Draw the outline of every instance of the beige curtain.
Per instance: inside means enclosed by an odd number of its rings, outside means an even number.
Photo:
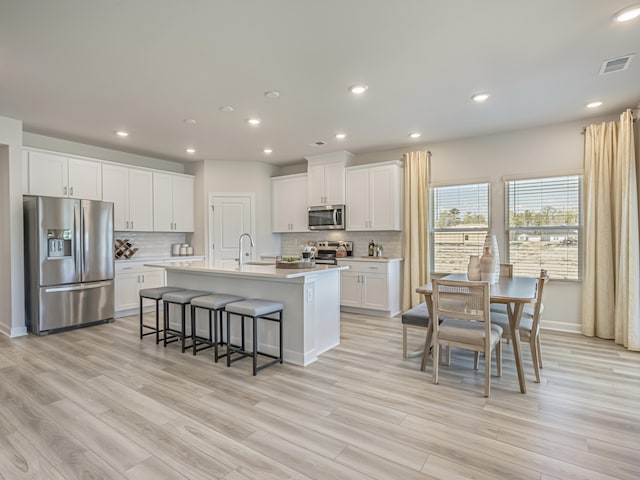
[[[416,288],[429,281],[429,256],[428,233],[429,195],[428,188],[429,182],[430,152],[426,151],[408,152],[405,157],[404,208],[404,260],[403,293],[403,312],[423,302],[422,296],[415,292]]]
[[[613,340],[632,350],[640,350],[640,253],[637,185],[632,113],[628,111],[622,114],[620,122],[610,122],[587,127],[585,134],[585,173],[584,177],[585,227],[585,255],[583,293],[583,334]]]

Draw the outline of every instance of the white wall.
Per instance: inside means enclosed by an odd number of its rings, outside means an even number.
[[[431,182],[461,182],[478,179],[485,179],[491,181],[491,232],[498,236],[500,251],[505,251],[504,199],[503,176],[532,174],[544,176],[569,171],[581,170],[583,166],[584,144],[583,127],[590,124],[620,119],[618,114],[565,123],[478,137],[441,142],[402,149],[358,155],[353,161],[358,164],[372,163],[400,158],[406,151],[427,150],[432,151],[431,170]],[[581,282],[552,281],[545,289],[545,308],[541,327],[576,332],[581,331]]]
[[[200,221],[196,221],[195,239],[207,238],[206,230],[208,223],[207,218],[208,210],[207,201],[210,193],[255,193],[256,207],[255,258],[259,258],[260,254],[271,254],[280,252],[280,235],[271,233],[271,184],[270,177],[275,175],[276,167],[262,162],[203,161],[203,194],[202,198],[196,197],[196,201],[201,203]]]
[[[22,122],[0,116],[0,223],[3,227],[0,231],[0,304],[3,308],[0,312],[0,332],[12,336],[26,335],[24,312],[24,271],[23,248],[22,163],[21,157],[22,139]]]

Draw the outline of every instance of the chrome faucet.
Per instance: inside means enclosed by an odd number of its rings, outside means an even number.
[[[242,267],[244,263],[243,258],[243,239],[245,236],[249,238],[251,246],[251,247],[255,247],[254,241],[252,237],[249,233],[242,233],[239,238],[239,255],[238,257],[239,267]]]

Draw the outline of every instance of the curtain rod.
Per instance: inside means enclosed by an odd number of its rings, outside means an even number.
[[[432,155],[431,151],[427,150],[427,154],[430,156]],[[402,158],[406,158],[406,154],[404,154],[400,157]]]
[[[581,135],[585,135],[587,127],[585,126],[583,126],[581,131],[580,133]],[[640,109],[636,109],[635,108],[635,112],[637,116],[639,112],[640,114]],[[633,121],[634,125],[637,121],[637,118],[634,117],[632,121]],[[633,113],[634,109],[633,109],[631,109]]]

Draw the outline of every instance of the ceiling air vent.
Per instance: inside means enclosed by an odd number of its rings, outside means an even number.
[[[603,63],[600,70],[600,75],[623,71],[627,69],[634,54],[630,54],[624,56],[606,60]]]
[[[317,141],[310,144],[312,146],[325,146],[327,143],[324,141],[320,141],[322,140],[318,141]]]

